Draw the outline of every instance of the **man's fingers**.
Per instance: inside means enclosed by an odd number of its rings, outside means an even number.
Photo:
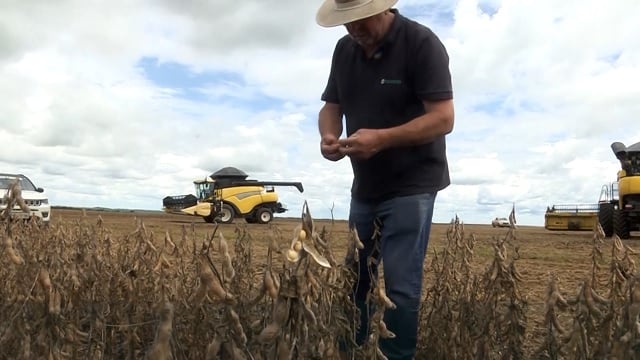
[[[353,139],[351,138],[346,138],[338,140],[338,144],[342,147],[348,147],[353,145]]]
[[[337,151],[340,145],[339,144],[337,141],[335,141],[331,143],[323,142],[321,142],[321,149],[325,150],[326,151]]]
[[[339,152],[335,153],[329,153],[324,155],[325,158],[332,161],[337,161],[342,159],[345,155]]]
[[[336,142],[332,144],[328,144],[322,143],[321,146],[321,152],[324,157],[329,160],[333,161],[337,161],[341,159],[345,156],[341,151],[341,149],[340,145]]]
[[[355,152],[355,148],[350,146],[340,146],[339,151],[341,154],[349,156],[353,154]]]

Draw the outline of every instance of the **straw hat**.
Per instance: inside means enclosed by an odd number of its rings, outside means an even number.
[[[337,26],[372,16],[383,12],[391,8],[399,0],[325,0],[319,9],[316,16],[316,21],[320,26],[327,27]]]

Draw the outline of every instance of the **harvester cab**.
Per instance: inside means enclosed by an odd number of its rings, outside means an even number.
[[[249,223],[258,223],[265,224],[272,221],[275,213],[282,213],[288,210],[279,201],[279,197],[275,190],[275,186],[293,186],[300,192],[304,191],[301,182],[262,181],[247,179],[248,175],[240,170],[232,167],[226,167],[203,179],[194,180],[195,195],[188,195],[168,196],[163,199],[163,209],[170,213],[179,213],[200,216],[207,222],[232,223],[235,217],[242,217]]]
[[[599,222],[606,236],[616,235],[622,239],[629,239],[631,231],[640,230],[640,142],[627,147],[623,143],[617,142],[611,143],[611,148],[616,158],[619,160],[621,168],[617,174],[617,181],[603,186],[599,202]]]

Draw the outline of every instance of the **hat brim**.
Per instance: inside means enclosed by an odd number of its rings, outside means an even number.
[[[335,5],[335,0],[325,0],[319,9],[316,15],[316,21],[320,26],[327,27],[333,27],[345,24],[372,16],[383,12],[389,9],[396,4],[398,0],[373,0],[361,6],[354,8],[342,10],[337,9]]]

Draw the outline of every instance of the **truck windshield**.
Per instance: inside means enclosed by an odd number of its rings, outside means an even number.
[[[36,189],[32,182],[28,179],[20,176],[18,177],[21,189],[27,191],[36,191]],[[8,189],[10,185],[14,181],[16,177],[6,176],[1,176],[0,179],[0,189]]]

